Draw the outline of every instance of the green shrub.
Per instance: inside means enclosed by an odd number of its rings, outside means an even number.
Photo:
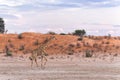
[[[8,45],[5,46],[5,51],[6,55],[4,56],[12,56],[12,54],[10,50],[9,49]]]
[[[85,30],[74,30],[76,31],[72,33],[74,34],[72,35],[83,36],[87,33],[86,32]]]
[[[55,35],[56,33],[51,31],[49,32],[48,33],[48,34]]]
[[[64,33],[60,33],[60,35],[67,35]]]
[[[86,50],[85,52],[85,56],[88,57],[92,57],[92,54],[90,50]]]
[[[6,56],[12,56],[12,52],[11,51],[7,51],[6,54]]]

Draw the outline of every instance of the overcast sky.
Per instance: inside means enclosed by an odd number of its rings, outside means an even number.
[[[77,29],[85,29],[87,32],[87,34],[104,35],[110,34],[115,35],[120,35],[120,0],[0,0],[0,17],[1,17],[5,20],[6,28],[7,30],[8,28],[9,33],[13,33],[17,32],[18,33],[31,31],[32,32],[38,32],[45,33],[49,31],[53,31],[58,33],[65,32],[65,33],[72,32]]]

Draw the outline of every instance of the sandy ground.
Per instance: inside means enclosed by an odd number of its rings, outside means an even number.
[[[7,57],[1,56],[0,61],[0,80],[120,80],[120,57],[114,57],[114,59],[110,57],[100,58],[83,58],[76,56],[48,56],[48,61],[45,69],[43,70],[39,67],[38,69],[34,64],[34,66],[32,69],[30,66],[30,61],[25,57]],[[40,65],[40,60],[39,63]]]

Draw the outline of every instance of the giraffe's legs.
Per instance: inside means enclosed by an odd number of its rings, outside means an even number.
[[[44,66],[45,66],[47,62],[47,59],[45,55],[44,57],[44,61],[45,59]]]
[[[43,56],[41,56],[41,68],[43,69],[44,68],[43,63]]]
[[[31,60],[31,69],[33,65],[33,60]]]
[[[33,65],[33,60],[32,56],[30,57],[29,58],[31,62],[31,69]]]
[[[35,62],[37,67],[38,67],[37,58],[35,58]]]
[[[45,66],[47,62],[47,60],[46,55],[45,57],[46,51],[44,49],[42,52],[41,58],[41,62],[42,66],[40,67],[45,67]]]

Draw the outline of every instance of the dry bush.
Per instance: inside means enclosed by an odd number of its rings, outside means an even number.
[[[53,46],[58,46],[58,44],[53,44]]]
[[[93,53],[96,51],[92,50],[90,51]]]
[[[117,38],[120,40],[120,37]]]
[[[14,48],[14,45],[11,43],[9,43],[9,47],[12,48]]]
[[[115,41],[117,38],[118,37],[114,37]]]
[[[104,36],[104,39],[107,39],[107,36]]]
[[[23,39],[23,38],[22,34],[18,34],[18,39]]]
[[[106,42],[102,41],[101,44],[104,44]]]
[[[64,46],[60,45],[59,48],[64,49]]]
[[[78,53],[79,51],[79,53],[83,51],[79,50]]]
[[[112,45],[112,47],[115,47],[115,45]]]
[[[109,40],[108,42],[107,40],[106,44],[110,44]]]
[[[34,43],[35,47],[37,45],[39,45],[39,41],[37,39]]]
[[[108,50],[104,50],[104,53],[108,52],[106,51]]]
[[[76,46],[77,48],[81,48],[81,44],[79,43],[77,43]]]
[[[23,51],[24,54],[31,53],[32,53],[32,50],[31,49],[27,49]]]
[[[72,51],[67,53],[69,55],[73,55],[75,53]]]
[[[119,49],[120,47],[118,46],[116,46],[116,49]]]
[[[20,45],[19,50],[21,51],[25,49],[25,45]]]
[[[104,38],[95,36],[94,35],[93,40],[102,40]]]
[[[68,48],[69,47],[71,48],[75,47],[75,44],[69,44]]]
[[[98,46],[97,42],[96,44],[95,42],[93,45],[94,48],[97,48]]]
[[[92,39],[94,38],[90,35],[88,35],[89,40],[90,39]]]
[[[89,47],[90,47],[90,45],[87,41],[86,46]]]
[[[94,40],[99,40],[99,37],[95,37]]]
[[[76,40],[81,41],[84,39],[81,37]]]
[[[112,56],[116,57],[118,56],[118,55],[117,53]]]
[[[9,40],[8,38],[8,42],[11,42],[10,38]]]

